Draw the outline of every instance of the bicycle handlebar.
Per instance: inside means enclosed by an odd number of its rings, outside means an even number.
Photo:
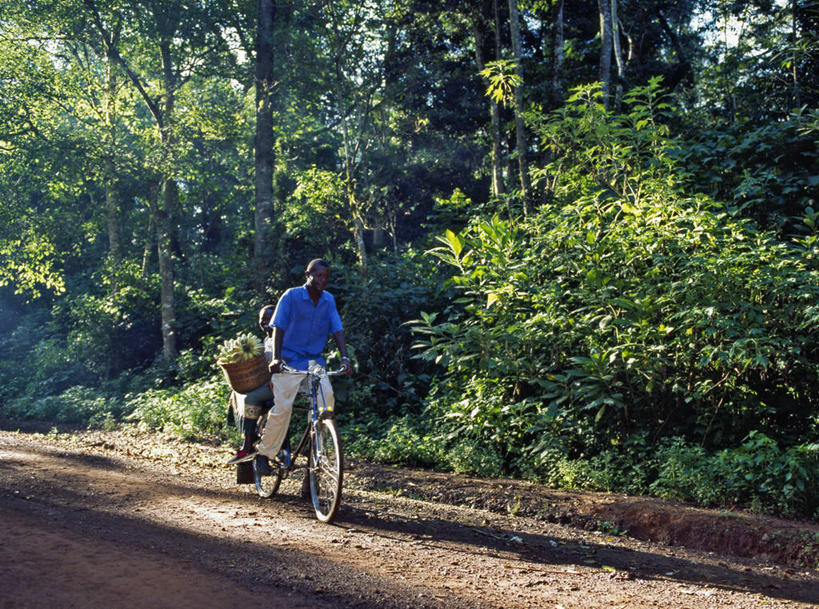
[[[315,375],[315,373],[308,370],[299,370],[291,367],[286,364],[282,363],[280,367],[281,373],[293,374],[308,375]],[[343,367],[336,370],[325,370],[326,376],[335,376],[343,374],[347,371]]]

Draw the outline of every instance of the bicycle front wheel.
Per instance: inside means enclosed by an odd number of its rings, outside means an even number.
[[[340,503],[343,477],[342,460],[342,449],[340,440],[333,419],[323,419],[318,422],[311,438],[309,454],[309,474],[311,498],[317,518],[323,522],[331,522],[337,513]]]

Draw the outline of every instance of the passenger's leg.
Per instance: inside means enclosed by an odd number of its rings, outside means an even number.
[[[237,399],[241,416],[243,437],[243,445],[238,452],[228,463],[242,462],[250,453],[254,452],[254,445],[258,439],[257,430],[258,420],[264,410],[264,404],[274,398],[268,383],[251,391],[245,395],[237,394]]]
[[[254,404],[246,404],[245,409],[245,415],[243,419],[243,441],[242,450],[249,451],[258,439],[257,430],[258,420],[262,413],[262,406]]]

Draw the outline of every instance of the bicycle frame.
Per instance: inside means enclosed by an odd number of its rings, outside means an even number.
[[[311,414],[311,423],[315,423],[323,416],[332,416],[333,413],[322,412],[319,406],[318,397],[321,390],[320,380],[325,376],[329,377],[341,375],[345,372],[344,368],[331,371],[326,370],[315,362],[311,360],[308,370],[298,370],[290,367],[285,364],[281,365],[281,372],[285,374],[292,374],[305,376],[309,381],[310,386],[309,390],[310,402],[309,410]]]

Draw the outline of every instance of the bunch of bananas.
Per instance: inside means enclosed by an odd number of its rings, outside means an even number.
[[[226,340],[219,348],[217,355],[217,364],[229,364],[241,362],[249,360],[255,357],[264,350],[263,342],[257,337],[251,333],[245,333],[236,335],[236,338]]]

